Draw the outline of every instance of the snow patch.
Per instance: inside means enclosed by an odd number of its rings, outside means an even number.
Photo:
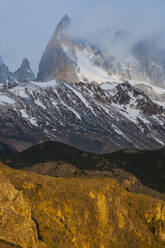
[[[49,87],[56,87],[57,86],[57,82],[54,80],[46,82],[35,82],[31,81],[30,84],[36,86],[38,86],[42,88]]]
[[[73,88],[75,87],[71,87],[69,84],[65,84],[66,88],[67,87],[72,91],[73,91],[76,96],[82,101],[85,106],[93,112],[94,112],[92,107],[91,107],[89,103],[81,93],[75,89]]]
[[[91,59],[91,55],[87,49],[84,49],[83,51],[79,49],[76,49],[75,52],[76,52],[77,62],[77,73],[80,81],[84,81],[86,80],[89,82],[96,81],[94,82],[100,83],[109,81],[112,82],[116,81],[120,81],[119,78],[114,75],[110,76],[106,71],[92,63]]]
[[[36,118],[29,116],[24,109],[21,109],[20,112],[23,118],[28,120],[33,126],[38,126],[36,119]]]
[[[43,103],[38,100],[36,100],[34,101],[36,105],[40,106],[41,108],[46,109],[46,107],[42,104]]]
[[[1,105],[8,104],[13,104],[16,102],[14,100],[6,95],[2,94],[0,94],[0,103]]]
[[[101,89],[108,91],[111,91],[115,89],[118,84],[119,83],[112,82],[110,83],[109,82],[101,84],[100,88],[101,86]]]

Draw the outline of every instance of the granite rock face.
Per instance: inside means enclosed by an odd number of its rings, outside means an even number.
[[[55,79],[62,79],[68,81],[74,81],[78,80],[74,67],[74,66],[64,51],[62,47],[62,41],[64,41],[65,43],[67,32],[67,28],[68,28],[70,24],[70,20],[68,16],[66,15],[65,15],[60,22],[57,27],[55,32],[52,37],[43,55],[40,63],[39,66],[38,81],[49,81]]]

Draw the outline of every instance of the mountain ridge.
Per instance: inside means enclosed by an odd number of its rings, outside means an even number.
[[[52,81],[44,83],[35,82],[19,84],[15,85],[8,89],[2,86],[0,90],[1,94],[0,104],[1,106],[0,114],[2,134],[0,140],[3,143],[9,144],[15,149],[20,151],[34,144],[50,140],[55,140],[74,145],[81,149],[93,152],[102,153],[111,152],[125,148],[154,149],[163,147],[165,140],[164,124],[165,120],[164,113],[165,111],[163,107],[154,102],[140,90],[127,83],[120,84],[116,83],[109,83],[100,85],[96,84],[78,83],[67,83],[63,81]],[[4,137],[4,129],[8,135]]]
[[[125,187],[131,191],[141,193],[148,192],[148,191],[141,186],[141,182],[145,187],[147,187],[163,194],[162,196],[165,200],[164,171],[165,147],[161,149],[152,151],[128,150],[124,150],[109,154],[99,154],[86,152],[73,147],[69,145],[57,142],[46,142],[46,143],[35,145],[22,152],[1,157],[1,161],[13,168],[27,170],[46,175],[58,177],[80,177],[84,178],[89,177],[114,178]],[[147,193],[153,196],[155,196],[153,192]]]

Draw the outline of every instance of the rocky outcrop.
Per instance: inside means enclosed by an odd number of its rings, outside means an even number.
[[[12,241],[15,245],[15,239],[20,247],[36,247],[37,239],[37,233],[39,238],[47,248],[61,247],[72,248],[83,247],[95,248],[105,247],[103,248],[116,247],[125,248],[129,247],[134,248],[145,247],[149,248],[164,247],[165,235],[165,230],[164,226],[165,220],[165,202],[145,195],[129,193],[120,186],[115,180],[109,179],[81,179],[53,178],[25,172],[15,171],[1,165],[0,168],[13,185],[8,186],[10,182],[5,179],[0,182],[1,192],[8,191],[7,196],[4,201],[1,201],[1,209],[5,209],[8,205],[8,215],[12,212],[9,222],[10,226],[4,224],[0,238]],[[26,205],[21,193],[17,190],[23,191],[23,195],[27,202]],[[20,234],[17,239],[17,230],[20,230]],[[38,232],[36,232],[34,222],[36,223]],[[22,221],[19,226],[19,217]],[[18,225],[14,226],[15,220]],[[21,204],[18,205],[17,198]],[[11,204],[15,205],[10,209]],[[16,216],[17,212],[19,212],[19,216]],[[32,215],[33,221],[30,220]],[[14,227],[10,233],[10,231],[13,226]],[[30,206],[31,213],[29,211]]]
[[[30,63],[29,63],[28,59],[24,58],[22,62],[21,67],[13,74],[15,79],[19,82],[26,82],[33,81],[35,80],[35,76],[30,67]]]
[[[37,228],[35,223],[32,219],[31,210],[28,204],[23,197],[23,192],[20,192],[14,188],[12,184],[8,181],[0,171],[0,243],[1,247],[6,247],[35,248],[40,247],[38,238],[37,233]]]

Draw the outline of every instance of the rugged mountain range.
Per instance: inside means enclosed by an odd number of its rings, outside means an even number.
[[[159,83],[162,83],[163,77],[163,72],[158,73],[156,61],[161,69],[164,65],[162,56],[160,64],[158,53],[152,52],[152,57],[149,51],[150,46],[148,47],[145,42],[136,44],[132,51],[134,58],[134,63],[130,65],[126,62],[121,63],[113,56],[105,57],[103,51],[95,46],[86,41],[75,40],[71,38],[70,30],[71,22],[67,14],[59,23],[52,38],[49,43],[44,53],[39,66],[38,82],[34,82],[34,75],[30,67],[28,60],[24,59],[20,68],[14,73],[10,73],[7,67],[2,62],[0,66],[2,82],[9,82],[0,86],[0,142],[7,145],[12,149],[20,151],[34,144],[50,140],[57,140],[74,146],[87,151],[101,153],[112,152],[124,148],[155,149],[164,146],[165,142],[165,89],[158,87]],[[161,82],[156,80],[157,75],[162,78]],[[144,67],[144,61],[148,64]],[[152,69],[148,63],[153,65]],[[153,47],[154,51],[157,49]]]
[[[142,91],[134,87],[127,83],[120,84],[116,83],[104,83],[100,85],[93,83],[67,83],[63,81],[52,81],[46,83],[40,82],[34,83],[34,82],[15,85],[7,89],[2,85],[0,89],[0,142],[8,144],[17,150],[21,150],[33,144],[48,140],[58,140],[70,144],[84,150],[100,153],[110,152],[125,148],[152,149],[159,148],[164,146],[165,138],[165,111],[163,107],[154,102]]]
[[[24,59],[21,66],[15,73],[11,73],[4,63],[0,62],[0,82],[5,84],[0,84],[0,160],[7,164],[0,163],[0,248],[40,248],[69,247],[112,248],[118,247],[123,248],[165,248],[165,198],[164,173],[165,143],[165,89],[160,87],[164,82],[164,59],[160,50],[148,41],[139,41],[132,49],[133,62],[127,61],[120,61],[112,55],[106,56],[102,50],[86,41],[75,40],[71,38],[70,28],[71,22],[67,15],[60,22],[41,59],[37,82],[27,59]],[[62,142],[48,142],[34,146],[33,144],[54,140]],[[153,149],[163,148],[155,151],[139,151]],[[13,151],[23,151],[13,154]]]

